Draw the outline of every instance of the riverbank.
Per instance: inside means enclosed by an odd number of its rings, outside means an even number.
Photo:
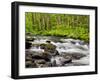
[[[63,37],[77,39],[82,40],[89,43],[89,34],[88,30],[89,32],[88,28],[84,27],[78,27],[72,28],[68,27],[64,28],[66,27],[62,28],[64,27],[60,28],[60,26],[58,29],[44,30],[33,30],[35,31],[31,30],[33,31],[30,30],[32,35],[37,35],[48,36],[52,36]],[[27,31],[27,30],[26,29],[26,31]]]

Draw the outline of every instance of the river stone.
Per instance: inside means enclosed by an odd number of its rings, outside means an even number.
[[[41,49],[45,49],[46,45],[45,43],[41,44],[40,43],[40,47]]]
[[[52,55],[50,56],[54,55],[52,56],[56,55],[59,55],[59,53],[56,49],[56,46],[50,43],[50,41],[46,41],[47,43],[40,44],[40,48],[43,49],[44,49],[44,53],[47,53],[47,55]]]
[[[25,41],[34,41],[36,39],[32,36],[26,35],[25,39],[27,40]]]
[[[32,61],[32,58],[27,56],[26,59],[26,61]]]
[[[60,55],[58,55],[56,56],[51,58],[52,67],[53,66],[63,66],[67,63],[71,63],[72,62],[72,58],[69,56],[64,57]]]
[[[45,49],[43,50],[53,52],[56,48],[56,46],[52,44],[46,44]]]
[[[73,59],[79,59],[85,57],[87,55],[76,53],[72,54],[71,54]]]
[[[50,55],[48,53],[44,52],[36,55],[34,54],[32,55],[32,59],[38,59],[36,60],[43,59],[46,61],[50,61]]]
[[[73,62],[72,61],[72,56],[66,55],[64,58],[64,64],[69,63]]]
[[[32,61],[26,61],[25,64],[26,68],[28,68],[32,67]]]
[[[32,45],[33,44],[27,41],[25,43],[25,47],[26,49],[30,49]]]
[[[46,67],[50,67],[46,64],[37,64],[36,66],[39,68]]]
[[[77,59],[77,60],[82,58],[86,56],[85,54],[77,53],[70,53],[62,52],[61,55],[65,56],[63,57],[67,56],[71,56],[72,59]]]
[[[42,67],[40,68],[45,67],[51,67],[51,63],[49,62],[44,63],[46,64],[37,64],[37,67]]]
[[[39,59],[41,60],[35,60],[34,63],[39,64],[45,64],[47,62],[43,59]]]

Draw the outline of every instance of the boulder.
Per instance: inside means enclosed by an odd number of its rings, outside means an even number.
[[[60,55],[53,57],[51,59],[52,66],[63,66],[67,63],[71,63],[72,62],[72,58],[69,56],[64,57]]]
[[[59,53],[56,49],[56,46],[50,43],[50,41],[45,41],[48,43],[44,44],[45,43],[41,44],[40,43],[40,48],[45,50],[43,51],[50,55],[52,55],[50,56],[54,55],[52,56],[59,55]]]
[[[46,44],[42,43],[44,44],[40,44],[40,47],[41,49],[45,49],[46,48]]]
[[[85,54],[77,53],[69,53],[63,52],[60,54],[64,57],[69,56],[73,59],[76,59],[77,60],[82,58],[86,56]]]
[[[37,60],[41,59],[44,59],[46,61],[50,61],[50,57],[52,57],[48,54],[50,53],[45,52],[38,54],[34,54],[32,55],[32,59],[39,59]]]
[[[32,45],[33,44],[27,41],[25,43],[25,47],[26,49],[30,49]]]
[[[35,60],[36,67],[40,68],[41,67],[51,67],[51,63],[50,62],[46,62],[46,61],[42,59],[40,60]]]
[[[32,58],[27,56],[26,57],[26,61],[32,61]]]
[[[82,58],[86,56],[87,55],[76,53],[72,54],[71,54],[73,59],[77,59],[77,60]]]
[[[26,61],[25,64],[26,68],[28,68],[32,67],[32,61]]]
[[[39,59],[41,60],[35,60],[34,63],[37,64],[45,64],[47,62],[43,59]]]
[[[64,64],[69,63],[73,62],[72,61],[72,56],[66,55],[64,58],[64,62],[63,60]]]

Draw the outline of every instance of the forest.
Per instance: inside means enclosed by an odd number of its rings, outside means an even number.
[[[86,42],[89,42],[89,15],[82,15],[68,14],[64,14],[48,13],[41,13],[33,12],[35,13],[31,12],[26,12],[25,15],[25,19],[26,33],[30,33],[34,35],[52,36],[57,36],[71,38],[83,40]]]

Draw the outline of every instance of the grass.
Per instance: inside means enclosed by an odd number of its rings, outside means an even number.
[[[76,28],[68,27],[60,27],[58,28],[53,28],[50,30],[43,30],[37,31],[39,30],[30,31],[34,36],[35,35],[39,35],[52,36],[60,36],[64,37],[78,39],[86,41],[84,42],[89,42],[89,34],[88,30],[89,32],[88,28],[84,27],[74,27]],[[29,31],[28,31],[28,32],[29,32]]]

